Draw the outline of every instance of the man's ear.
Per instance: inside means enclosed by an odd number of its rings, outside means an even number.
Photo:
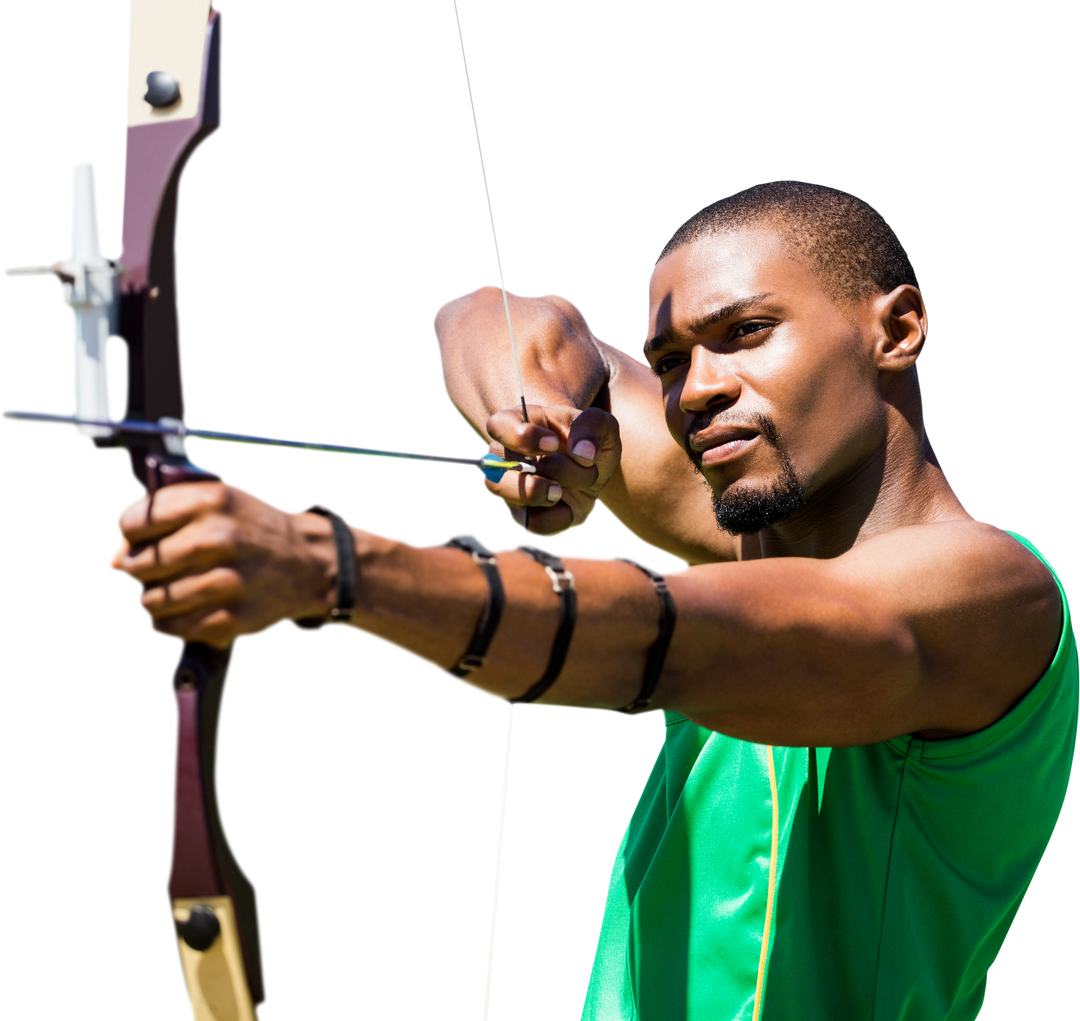
[[[926,338],[928,326],[926,310],[921,294],[915,286],[902,285],[886,295],[881,295],[875,302],[875,316],[881,327],[875,353],[878,371],[901,372],[911,367],[919,356]]]

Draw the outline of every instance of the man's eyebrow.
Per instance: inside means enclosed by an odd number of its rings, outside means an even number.
[[[772,295],[773,292],[764,292],[736,300],[687,322],[681,333],[697,334],[705,331],[716,324],[725,321],[746,311]],[[666,327],[644,343],[644,353],[655,353],[671,345],[675,339],[674,333]]]

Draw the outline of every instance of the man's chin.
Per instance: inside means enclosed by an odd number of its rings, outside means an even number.
[[[781,523],[803,508],[806,502],[806,496],[792,468],[785,466],[786,470],[781,473],[781,477],[768,486],[754,486],[739,482],[729,486],[719,493],[713,492],[713,508],[718,527],[734,536],[753,535],[768,527]]]

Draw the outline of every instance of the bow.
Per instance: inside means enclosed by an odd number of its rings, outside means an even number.
[[[102,258],[98,244],[91,169],[85,165],[76,170],[74,250],[71,260],[44,269],[60,277],[76,316],[77,424],[99,446],[127,449],[134,473],[151,494],[164,486],[218,479],[187,460],[181,432],[153,428],[160,420],[183,420],[174,265],[174,239],[180,174],[194,150],[219,124],[220,19],[207,0],[132,0],[123,250],[118,263]],[[230,652],[189,641],[173,677],[179,715],[173,860],[169,888],[181,961],[196,1021],[252,1021],[263,994],[254,890],[230,852],[218,812],[213,773],[217,725]],[[123,337],[128,349],[128,393],[125,419],[133,428],[116,427],[109,421],[104,348],[110,334]]]
[[[189,429],[184,425],[174,270],[174,242],[180,174],[197,145],[219,126],[220,17],[205,0],[132,0],[123,250],[118,261],[103,258],[98,244],[92,172],[88,166],[76,168],[74,250],[71,258],[54,266],[11,271],[17,273],[50,272],[58,276],[76,316],[77,411],[75,417],[11,412],[10,417],[75,424],[100,447],[126,448],[135,474],[151,495],[164,486],[218,478],[190,463],[184,449],[185,436],[473,464],[495,481],[505,471],[534,471],[531,464],[488,456],[479,459],[445,458]],[[173,679],[179,715],[173,864],[169,887],[181,961],[196,1021],[252,1021],[263,994],[254,890],[230,852],[218,812],[213,773],[217,724],[230,652],[187,642]],[[128,404],[122,421],[109,418],[104,347],[112,334],[125,340],[128,353]],[[508,302],[504,292],[510,348],[521,389]],[[502,270],[489,196],[488,206],[501,284]]]

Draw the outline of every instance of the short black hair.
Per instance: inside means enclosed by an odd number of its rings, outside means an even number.
[[[713,203],[693,216],[676,231],[657,261],[685,245],[706,237],[760,223],[775,227],[795,253],[807,260],[832,300],[854,301],[879,293],[887,293],[904,284],[919,286],[905,249],[881,215],[867,203],[838,189],[796,181],[780,181],[757,185]]]

